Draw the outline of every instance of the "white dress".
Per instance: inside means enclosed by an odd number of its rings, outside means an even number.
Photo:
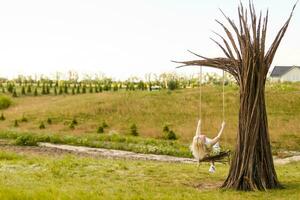
[[[215,154],[219,154],[221,150],[219,143],[218,141],[216,144],[215,144],[211,147],[212,149],[212,153]],[[211,143],[212,139],[211,139],[207,137],[206,136],[205,145],[209,147],[211,146]]]

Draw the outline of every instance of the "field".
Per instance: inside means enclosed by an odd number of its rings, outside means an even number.
[[[182,157],[192,157],[188,147],[194,134],[198,117],[199,95],[199,90],[195,88],[186,89],[153,91],[107,91],[99,93],[48,95],[9,97],[12,103],[9,107],[1,111],[5,119],[0,121],[0,137],[10,144],[9,147],[0,143],[0,199],[209,199],[300,199],[300,162],[276,166],[279,179],[286,189],[263,192],[249,192],[225,191],[218,189],[226,177],[229,165],[217,164],[217,171],[214,175],[207,172],[209,164],[202,164],[198,167],[194,164],[170,163],[113,159],[51,151],[39,152],[39,147],[25,147],[37,145],[38,142],[63,143],[67,144],[125,150],[143,153],[165,154]],[[289,150],[300,151],[300,84],[268,84],[266,90],[268,118],[273,150],[273,154],[287,156],[278,152]],[[212,138],[218,130],[222,120],[221,94],[222,88],[217,85],[205,85],[203,89],[202,115],[204,132]],[[226,127],[221,143],[224,148],[234,149],[238,112],[238,88],[233,85],[225,87],[226,105]],[[175,132],[178,140],[167,140],[162,130],[166,125]],[[132,124],[136,124],[138,136],[132,136]],[[108,125],[101,134],[97,132],[99,127],[103,127],[103,121]],[[38,151],[31,151],[30,148],[36,148]]]
[[[6,121],[0,121],[1,138],[16,137],[23,134],[32,135],[46,135],[62,142],[71,139],[76,144],[73,139],[79,138],[88,140],[89,146],[93,146],[91,142],[97,140],[102,141],[107,140],[111,142],[140,143],[144,145],[148,143],[162,144],[164,147],[169,141],[162,140],[163,136],[163,128],[166,124],[174,131],[179,139],[175,142],[171,142],[171,146],[176,143],[176,148],[185,149],[183,153],[178,153],[179,157],[187,155],[189,143],[194,134],[198,117],[199,91],[195,89],[183,89],[171,91],[166,90],[158,91],[126,91],[79,94],[80,95],[55,95],[29,96],[13,98],[13,103],[9,108],[2,111],[5,116]],[[300,112],[300,84],[269,84],[266,88],[267,105],[270,133],[274,152],[281,149],[300,150],[300,126],[299,122]],[[203,88],[202,116],[204,132],[212,138],[217,132],[222,120],[221,87],[217,85],[208,85]],[[225,87],[226,109],[226,127],[221,144],[227,148],[232,148],[235,142],[238,112],[238,88],[234,85]],[[128,137],[129,128],[134,122],[137,126],[139,137]],[[97,129],[104,121],[109,125],[104,134],[97,133]],[[121,146],[113,143],[111,147],[124,149],[127,144]],[[74,119],[78,122],[76,126],[69,128]],[[45,124],[45,129],[39,129],[41,122]],[[47,123],[47,118],[51,118],[52,124]],[[18,119],[18,128],[14,125]],[[109,144],[103,147],[110,148]],[[27,118],[23,123],[22,118]],[[76,142],[79,146],[82,142]]]
[[[280,179],[285,188],[282,190],[274,190],[266,192],[248,192],[224,191],[217,189],[225,178],[228,170],[228,166],[219,164],[217,167],[217,172],[213,175],[207,173],[208,165],[204,164],[199,167],[193,164],[176,164],[156,162],[116,160],[88,157],[77,157],[68,155],[56,154],[37,154],[25,152],[19,153],[1,151],[0,154],[0,198],[3,199],[209,199],[287,199],[299,199],[300,195],[300,163],[295,163],[276,167]]]

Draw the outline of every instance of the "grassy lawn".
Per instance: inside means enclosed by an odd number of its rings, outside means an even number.
[[[283,190],[273,190],[266,192],[249,192],[223,191],[215,188],[215,186],[220,185],[225,178],[229,167],[225,165],[217,165],[217,172],[212,175],[207,172],[208,168],[208,164],[203,164],[199,168],[195,165],[191,164],[175,164],[156,162],[122,160],[102,159],[89,157],[89,158],[60,155],[16,154],[16,153],[0,151],[0,199],[173,199],[241,199],[299,199],[300,195],[300,163],[295,163],[283,166],[276,166],[279,178],[285,187]]]

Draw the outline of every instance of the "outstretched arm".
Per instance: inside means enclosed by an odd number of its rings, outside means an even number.
[[[198,136],[201,135],[201,120],[200,118],[197,125],[196,134],[194,135]]]
[[[211,140],[210,145],[212,146],[217,143],[220,139],[223,132],[225,125],[225,123],[224,120],[221,126],[221,128],[217,136]]]

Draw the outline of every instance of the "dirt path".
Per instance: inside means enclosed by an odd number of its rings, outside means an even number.
[[[93,155],[105,157],[116,158],[123,158],[137,160],[149,160],[167,162],[191,163],[196,163],[196,160],[188,158],[181,158],[172,156],[162,155],[148,154],[136,153],[127,151],[117,150],[98,148],[93,148],[80,146],[62,145],[47,143],[39,143],[39,146],[49,148],[63,150],[68,151]]]
[[[88,147],[67,145],[46,143],[39,143],[39,146],[32,147],[24,146],[15,146],[10,144],[6,141],[0,141],[0,150],[4,150],[13,151],[19,153],[25,153],[54,155],[58,156],[64,154],[74,154],[80,156],[104,157],[113,158],[118,158],[138,160],[148,160],[165,162],[180,163],[197,163],[195,159],[177,157],[164,155],[146,154],[136,153],[127,151],[106,149],[100,148],[92,148]],[[300,152],[294,152],[291,154],[295,155],[285,158],[280,158],[274,157],[274,163],[277,165],[282,165],[294,162],[300,161]]]

